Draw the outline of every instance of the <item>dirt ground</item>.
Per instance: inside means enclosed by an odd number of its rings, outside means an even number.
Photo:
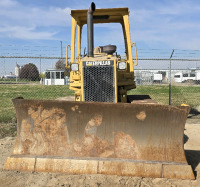
[[[188,119],[185,128],[184,136],[185,144],[185,151],[188,162],[192,166],[196,176],[196,180],[178,180],[170,179],[152,178],[130,177],[115,176],[103,175],[71,175],[51,173],[39,173],[23,172],[3,171],[2,169],[7,157],[7,156],[11,155],[15,141],[15,137],[5,137],[0,139],[0,187],[20,187],[25,186],[34,187],[53,186],[62,186],[60,187],[66,186],[70,187],[77,186],[90,186],[94,187],[107,186],[142,186],[168,186],[172,187],[179,186],[200,186],[200,117],[195,115],[191,115]]]

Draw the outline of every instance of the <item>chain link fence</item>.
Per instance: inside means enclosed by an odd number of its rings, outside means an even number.
[[[63,48],[60,58],[58,53],[53,55],[47,55],[45,51],[39,55],[37,52],[33,57],[34,51],[26,56],[21,55],[24,53],[10,55],[10,51],[8,55],[4,50],[0,55],[0,122],[7,122],[12,121],[15,117],[15,112],[12,103],[12,99],[18,97],[22,97],[26,99],[55,99],[68,96],[73,96],[73,91],[69,90],[69,76],[64,69],[65,58],[63,57],[65,53]],[[162,104],[169,104],[169,83],[171,83],[171,104],[176,105],[187,104],[198,110],[200,109],[200,51],[195,51],[175,50],[174,56],[170,59],[171,50],[167,51],[157,50],[144,50],[138,50],[139,60],[139,64],[135,68],[135,79],[137,86],[137,88],[128,92],[128,94],[143,95],[150,95],[151,98]]]
[[[135,67],[135,80],[138,88],[132,91],[131,90],[131,94],[147,94],[151,96],[151,98],[163,104],[168,104],[171,102],[172,105],[176,105],[187,104],[197,109],[200,105],[200,59],[171,59],[171,71],[170,68],[170,59],[140,59],[139,67]],[[170,93],[170,86],[171,88],[171,98],[169,101]]]

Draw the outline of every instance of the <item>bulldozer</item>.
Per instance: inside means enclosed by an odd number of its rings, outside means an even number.
[[[17,134],[16,141],[12,155],[8,157],[4,166],[4,170],[30,171],[33,172],[53,172],[71,174],[98,174],[131,176],[165,178],[188,179],[195,179],[192,168],[187,162],[184,150],[184,129],[187,117],[190,109],[189,106],[182,106],[162,105],[153,100],[147,95],[127,95],[128,90],[137,88],[134,79],[134,68],[137,64],[137,55],[136,44],[131,42],[129,23],[129,12],[128,8],[120,8],[96,9],[95,4],[93,2],[88,10],[72,10],[71,45],[67,46],[66,57],[66,66],[70,68],[70,89],[75,90],[74,100],[33,100],[23,99],[22,97],[13,99],[13,103],[16,111],[17,121]],[[126,56],[123,57],[117,54],[115,45],[109,45],[94,47],[94,24],[101,23],[121,23],[124,40]],[[81,54],[82,27],[87,24],[87,53]],[[136,62],[133,61],[132,48],[134,44],[135,48]],[[68,62],[68,48],[71,52],[70,62]],[[77,51],[75,48],[76,34],[77,32]],[[75,50],[78,56],[75,59]]]

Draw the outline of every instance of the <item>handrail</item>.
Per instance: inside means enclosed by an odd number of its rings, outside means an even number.
[[[66,50],[66,67],[67,69],[69,64],[68,63],[68,47],[71,51],[71,46],[69,45],[67,45]]]
[[[135,66],[139,65],[138,64],[137,51],[136,43],[134,42],[132,42],[131,47],[132,47],[134,43],[135,49],[135,54],[136,60],[136,64],[132,64]]]

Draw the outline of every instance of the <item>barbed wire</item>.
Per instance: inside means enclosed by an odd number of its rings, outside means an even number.
[[[0,56],[0,58],[7,59],[5,58],[10,59],[8,58],[12,59],[16,59],[14,58],[19,59],[17,58],[22,59],[24,59],[22,58],[27,59],[60,59],[65,60],[66,58],[67,57],[51,56]],[[138,58],[138,60],[147,61],[159,60],[162,61],[169,61],[169,58]],[[200,61],[200,58],[192,59],[194,58],[189,59],[181,58],[177,58],[173,59],[173,58],[170,60],[177,61]],[[136,60],[136,58],[133,58],[133,60]],[[70,58],[71,57],[67,58],[70,59]]]
[[[38,55],[45,56],[49,56],[53,57],[64,56],[66,55],[66,47],[63,45],[62,47],[58,45],[59,46],[54,46],[40,45],[42,46],[36,45],[21,45],[10,44],[6,45],[0,45],[0,56],[40,56]],[[170,55],[172,51],[172,49],[144,49],[138,48],[138,56],[141,58],[157,58],[161,59],[165,58],[169,58]],[[200,57],[200,50],[192,50],[178,49],[174,49],[174,54],[173,58],[177,58],[179,59],[188,58],[199,59]],[[117,50],[118,54],[124,55],[125,51],[124,46],[123,44],[119,44],[118,46],[117,44]],[[86,47],[81,47],[82,54],[85,48]]]

